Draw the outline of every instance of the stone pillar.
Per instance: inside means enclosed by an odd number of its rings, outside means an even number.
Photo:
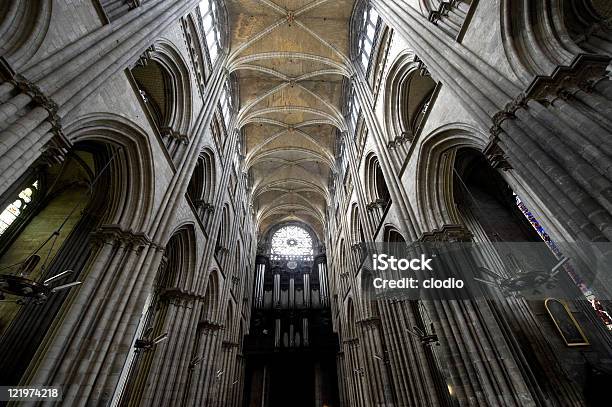
[[[346,369],[344,357],[344,351],[339,351],[336,356],[337,377],[339,393],[339,402],[341,407],[349,406],[349,395],[348,397],[349,389],[349,384],[346,379]]]
[[[426,313],[433,323],[441,345],[440,360],[446,375],[447,384],[460,404],[480,405],[484,406],[504,404],[508,405],[535,406],[539,404],[538,396],[521,370],[508,341],[507,334],[500,323],[486,298],[465,299],[455,299],[433,298],[422,301]],[[443,245],[449,243],[470,241],[471,235],[461,226],[446,226],[440,230],[424,234],[421,241],[428,244],[428,250],[439,243]],[[465,278],[471,278],[464,269],[456,269],[458,264],[471,264],[474,260],[470,252],[457,250],[439,257],[449,275],[437,275],[438,279],[459,274]]]
[[[357,73],[352,82],[368,128],[376,147],[381,169],[387,185],[391,199],[399,215],[400,229],[406,233],[410,240],[416,240],[419,233],[412,221],[416,217],[409,201],[402,187],[400,178],[385,143],[383,133],[380,124],[375,115],[375,110],[372,101],[372,95],[368,85],[361,73]]]
[[[363,407],[367,407],[371,405],[370,395],[365,388],[365,381],[369,379],[366,376],[365,359],[362,352],[359,339],[355,338],[351,338],[344,341],[344,352],[347,357],[346,370],[346,374],[351,402],[349,404],[350,406]]]
[[[363,209],[359,211],[360,217],[360,221],[366,231],[370,232],[366,234],[366,236],[371,235],[375,232],[377,226],[377,221],[372,216],[368,216],[369,211],[367,211],[368,204],[363,187],[365,184],[362,183],[357,166],[361,160],[358,159],[355,142],[355,137],[351,138],[348,132],[342,132],[344,140],[343,142],[348,159],[348,166],[354,181],[353,184],[356,189],[356,193],[359,207]]]
[[[194,396],[190,398],[189,406],[209,405],[210,400],[210,396],[207,392],[215,382],[216,378],[215,364],[215,360],[220,344],[221,330],[222,326],[216,323],[208,321],[201,321],[202,332],[201,349],[202,361],[199,365],[194,376],[194,388],[193,390]]]
[[[451,90],[482,128],[490,128],[490,142],[484,152],[494,167],[512,171],[519,181],[511,187],[518,189],[522,199],[546,221],[552,237],[559,241],[610,241],[612,237],[612,175],[609,170],[612,158],[608,137],[612,129],[612,124],[608,117],[612,111],[612,83],[605,71],[611,59],[608,55],[581,54],[577,46],[567,55],[553,55],[558,58],[555,63],[547,62],[552,72],[539,72],[525,89],[522,81],[507,78],[473,52],[455,41],[403,0],[373,0],[373,4],[385,22],[404,38],[426,64],[434,77]],[[589,255],[582,253],[572,253],[588,266],[580,269],[582,279],[588,281],[592,278]],[[594,293],[597,298],[606,298],[609,293]],[[569,65],[556,65],[567,60]],[[555,42],[554,37],[543,40]]]
[[[151,0],[132,11],[134,18],[130,20],[123,19],[101,27],[59,51],[13,75],[11,79],[0,86],[0,137],[3,141],[0,145],[0,173],[0,193],[6,190],[38,156],[40,150],[54,137],[60,139],[64,138],[61,125],[62,119],[106,82],[110,77],[123,69],[140,56],[158,36],[185,14],[197,6],[198,0],[182,0],[170,3],[157,0]]]
[[[389,407],[395,406],[393,394],[388,375],[386,353],[381,341],[379,329],[380,320],[376,318],[368,318],[357,322],[360,326],[364,345],[362,354],[364,358],[363,362],[366,366],[370,398],[374,404]]]
[[[216,381],[213,385],[213,400],[212,406],[224,407],[228,406],[231,399],[231,395],[232,387],[235,386],[235,366],[238,344],[230,341],[223,341],[221,348],[221,352],[219,355],[218,369],[214,378]]]
[[[431,359],[428,354],[429,350],[408,332],[414,326],[419,325],[418,305],[407,301],[382,299],[378,301],[381,318],[381,334],[385,341],[388,351],[389,374],[395,391],[395,395],[398,405],[416,407],[424,405],[448,405],[439,390],[437,367],[431,363]],[[384,353],[381,358],[386,361]]]
[[[125,232],[113,226],[101,227],[94,237],[98,245],[89,267],[84,273],[82,286],[66,305],[73,311],[66,313],[53,335],[40,347],[45,350],[44,358],[25,375],[22,382],[32,384],[55,383],[64,385],[63,399],[72,404],[105,403],[109,401],[118,382],[120,371],[117,367],[122,365],[131,349],[131,342],[139,322],[146,298],[151,290],[157,266],[161,260],[161,251],[143,234]],[[128,276],[122,273],[125,268],[132,271]],[[117,336],[110,336],[107,332],[114,332]],[[112,300],[108,295],[109,291],[113,293]],[[90,355],[84,360],[84,354]]]

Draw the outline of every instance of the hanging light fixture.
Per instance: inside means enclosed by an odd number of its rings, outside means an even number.
[[[0,271],[15,269],[14,273],[0,273],[0,301],[24,304],[31,302],[42,303],[46,302],[52,294],[80,285],[80,280],[64,284],[57,284],[74,273],[73,270],[65,270],[48,278],[44,278],[45,272],[53,259],[51,255],[62,230],[70,218],[82,203],[85,196],[79,199],[60,224],[43,243],[22,261],[8,266],[0,270]],[[29,279],[28,275],[36,268],[41,259],[40,254],[47,247],[45,259],[41,267],[41,277],[37,280]],[[122,147],[118,148],[91,183],[89,189],[91,194],[95,185]],[[63,169],[58,174],[52,185],[55,185],[63,173]],[[6,294],[18,297],[14,300],[5,300]]]

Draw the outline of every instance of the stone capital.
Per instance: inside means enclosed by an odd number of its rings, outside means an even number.
[[[430,232],[424,233],[418,241],[425,242],[467,242],[471,241],[473,234],[462,225],[443,225],[440,229],[436,229]]]
[[[123,229],[120,225],[114,225],[108,224],[101,226],[91,234],[92,239],[95,244],[113,244],[118,243],[131,246],[137,249],[141,249],[149,245],[153,245],[151,239],[143,232],[138,232]]]

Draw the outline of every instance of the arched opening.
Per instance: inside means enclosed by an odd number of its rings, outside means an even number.
[[[79,142],[67,155],[62,162],[50,166],[36,165],[19,181],[7,191],[0,201],[5,208],[1,214],[0,255],[1,292],[3,300],[0,304],[0,349],[3,355],[0,375],[2,383],[16,384],[27,368],[70,292],[82,279],[82,275],[90,258],[95,252],[91,237],[92,233],[114,209],[111,188],[113,177],[118,177],[111,163],[122,152],[117,147],[106,144],[91,142]]]
[[[225,331],[225,340],[230,341],[232,341],[233,335],[233,329],[234,325],[233,321],[234,315],[233,309],[233,305],[231,301],[228,301],[226,311],[226,315],[224,323]]]
[[[210,274],[208,280],[204,302],[202,306],[202,311],[200,321],[212,322],[216,320],[216,317],[218,306],[219,284],[218,277],[216,270],[212,270]]]
[[[366,191],[369,202],[367,206],[368,210],[374,213],[375,218],[378,223],[380,222],[391,203],[391,198],[378,158],[372,154],[366,160]]]
[[[221,223],[217,233],[215,249],[215,256],[220,267],[225,270],[227,264],[228,256],[230,252],[229,243],[231,227],[229,207],[226,203],[223,208],[221,219]]]
[[[406,243],[405,239],[401,233],[395,228],[391,226],[386,226],[384,230],[383,237],[383,241],[386,243]]]
[[[351,208],[351,215],[350,219],[351,225],[351,241],[352,239],[351,249],[353,256],[355,268],[359,267],[367,255],[366,250],[365,243],[366,241],[361,222],[358,205],[355,202]]]
[[[527,221],[516,204],[516,197],[511,189],[499,172],[490,166],[483,154],[474,149],[464,148],[457,151],[454,168],[454,180],[453,185],[455,202],[470,229],[482,228],[489,241],[522,242],[530,241],[537,242],[541,240]],[[477,224],[471,224],[475,220]]]
[[[345,331],[347,335],[347,339],[355,339],[357,336],[355,313],[353,301],[350,297],[347,302],[346,315],[346,327]]]
[[[196,209],[197,216],[198,216],[205,228],[205,230],[209,230],[209,225],[214,209],[213,201],[216,183],[214,155],[210,150],[206,149],[200,154],[188,186],[187,195]]]
[[[425,118],[436,87],[436,83],[429,75],[425,69],[417,69],[415,68],[404,74],[399,81],[397,91],[395,94],[396,99],[391,101],[396,107],[397,115],[397,124],[399,127],[395,130],[400,132],[398,135],[409,140],[414,140],[419,134],[425,123]]]
[[[131,69],[131,73],[147,112],[162,137],[169,154],[174,160],[178,160],[180,154],[183,150],[190,130],[191,110],[191,96],[190,73],[177,50],[167,42],[158,41],[155,45],[148,49],[135,66]]]
[[[474,235],[474,240],[481,245],[478,252],[487,268],[509,284],[517,278],[525,278],[540,270],[549,270],[560,260],[530,222],[521,208],[522,202],[515,194],[499,171],[491,167],[482,153],[469,147],[457,150],[454,166],[453,195],[462,221]],[[489,289],[501,301],[491,301],[490,305],[496,313],[507,320],[517,342],[515,351],[522,353],[524,359],[518,358],[534,375],[529,378],[542,388],[567,388],[569,382],[583,390],[591,385],[584,375],[574,375],[566,381],[555,374],[546,374],[546,366],[557,364],[564,367],[565,371],[587,371],[592,367],[579,357],[579,349],[569,348],[559,335],[553,321],[546,312],[544,299],[551,296],[562,295],[565,300],[575,308],[572,313],[574,318],[585,327],[586,331],[595,332],[595,318],[585,314],[592,312],[588,307],[580,307],[573,299],[580,298],[582,294],[571,277],[571,270],[564,265],[552,283],[521,292],[510,300],[500,298],[510,298],[503,290],[495,287]],[[530,242],[511,247],[507,242]],[[543,350],[550,348],[555,349],[553,356]],[[528,319],[519,313],[531,313]],[[488,279],[484,272],[482,278]]]
[[[374,69],[371,71],[369,80],[375,95],[380,87],[385,70],[387,57],[393,36],[393,30],[385,26],[380,31],[376,56],[373,62]]]
[[[180,290],[188,285],[193,275],[192,271],[195,267],[195,249],[194,232],[191,226],[186,226],[174,233],[168,242],[158,268],[148,308],[144,317],[144,327],[141,337],[136,339],[135,348],[135,354],[130,366],[126,385],[121,396],[121,403],[127,405],[137,405],[143,396],[148,385],[149,376],[154,365],[154,358],[158,348],[164,346],[163,340],[172,329],[173,321],[168,315],[176,302],[180,299]]]
[[[563,14],[563,21],[568,34],[573,41],[580,47],[587,52],[596,54],[598,53],[612,55],[612,42],[610,38],[612,31],[609,24],[610,19],[612,19],[612,7],[609,1],[605,0],[562,0],[559,9]]]
[[[144,65],[137,66],[131,71],[137,84],[142,98],[146,104],[153,120],[158,129],[162,133],[169,130],[171,112],[173,104],[172,79],[171,74],[159,63],[155,61],[151,61]]]

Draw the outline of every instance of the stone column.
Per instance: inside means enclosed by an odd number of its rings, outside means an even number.
[[[399,215],[400,229],[406,233],[410,240],[415,240],[420,234],[412,220],[416,218],[410,203],[402,187],[400,178],[385,143],[383,133],[380,124],[375,115],[371,91],[365,79],[358,72],[352,81],[355,90],[355,94],[358,99],[369,131],[375,143],[381,169],[387,185],[391,199]]]
[[[219,348],[220,339],[222,326],[216,323],[208,321],[201,321],[200,326],[202,331],[202,335],[200,349],[201,360],[194,372],[194,385],[190,392],[189,400],[187,406],[193,406],[208,405],[211,396],[207,393],[216,379],[215,364],[215,358]]]
[[[552,72],[540,72],[525,89],[522,81],[507,78],[473,52],[455,41],[403,0],[373,0],[373,4],[385,22],[404,38],[426,64],[433,75],[451,90],[483,128],[490,128],[490,142],[484,152],[494,167],[512,171],[519,181],[513,186],[532,210],[536,211],[549,227],[551,236],[558,241],[610,241],[612,237],[612,175],[609,169],[612,162],[612,153],[608,140],[612,127],[609,117],[612,110],[612,84],[605,71],[611,59],[608,55],[581,54],[578,47],[557,61],[572,61],[567,65],[553,65]],[[571,253],[586,264],[580,271],[582,280],[589,281],[592,276],[589,254]],[[596,298],[606,298],[609,293],[595,292]],[[555,42],[555,38],[546,38],[542,40]]]
[[[101,228],[94,236],[98,248],[83,276],[83,284],[75,295],[67,300],[65,307],[80,311],[66,313],[53,335],[39,348],[44,350],[44,357],[26,373],[22,381],[31,384],[64,384],[63,399],[70,403],[105,403],[109,401],[119,378],[120,369],[115,366],[121,366],[130,351],[132,339],[140,318],[146,298],[151,289],[156,270],[161,258],[161,251],[143,234],[135,234],[110,226]],[[125,268],[133,271],[127,275],[121,273]],[[82,357],[86,348],[88,356],[86,362]],[[114,332],[117,336],[110,336],[107,332]],[[113,293],[112,298],[107,295]]]
[[[360,209],[359,213],[361,223],[364,229],[369,232],[365,236],[370,236],[374,234],[378,225],[376,220],[371,215],[369,217],[368,204],[363,186],[366,185],[362,181],[357,167],[360,161],[356,150],[355,137],[351,138],[348,132],[342,132],[344,145],[347,156],[348,166],[353,180],[353,184],[356,189],[357,200]]]
[[[152,0],[131,11],[133,19],[122,19],[101,27],[41,61],[26,67],[0,86],[0,156],[0,173],[0,192],[5,191],[38,156],[40,149],[53,139],[60,144],[65,143],[61,122],[70,112],[104,84],[110,77],[125,68],[148,48],[156,38],[184,15],[197,6],[198,0],[183,0],[172,2]]]
[[[443,369],[448,373],[446,379],[454,396],[460,404],[466,403],[485,406],[502,404],[507,405],[535,406],[539,404],[538,396],[521,370],[508,342],[507,333],[501,326],[487,299],[482,298],[468,299],[447,299],[438,297],[422,301],[428,316],[434,324],[441,346],[440,357]],[[447,226],[440,230],[425,234],[420,241],[427,243],[430,250],[433,245],[470,241],[471,235],[461,226]],[[457,250],[450,253],[445,253],[440,259],[449,275],[459,275],[469,279],[465,269],[457,270],[457,265],[473,264],[471,252]],[[437,278],[449,277],[438,273]]]
[[[346,369],[344,357],[344,351],[339,351],[336,356],[337,378],[338,383],[337,383],[339,391],[339,401],[341,407],[349,406],[349,398],[348,394],[349,390],[349,385],[346,380]]]
[[[509,164],[533,190],[543,195],[539,198],[547,203],[548,212],[558,221],[564,223],[575,238],[593,241],[612,238],[610,194],[611,178],[607,171],[611,158],[597,142],[581,128],[583,123],[598,122],[609,132],[611,128],[606,121],[601,122],[597,119],[612,108],[609,80],[604,78],[605,68],[611,59],[607,56],[577,55],[570,66],[558,66],[548,77],[536,78],[526,90],[501,75],[491,66],[429,22],[416,10],[402,0],[373,0],[373,4],[388,25],[406,40],[435,76],[459,98],[484,128],[491,127],[491,141],[501,150],[490,149],[492,159],[505,155]],[[567,116],[557,114],[550,106],[559,91],[581,89],[586,97],[577,108],[580,112]]]
[[[364,345],[362,354],[363,358],[363,362],[366,366],[370,398],[374,404],[389,407],[395,406],[393,394],[388,375],[387,366],[388,361],[386,357],[385,349],[382,345],[379,330],[380,321],[376,318],[368,318],[357,322],[360,326]]]
[[[236,384],[233,384],[235,380],[234,373],[237,350],[239,345],[237,343],[229,341],[223,341],[219,350],[217,364],[216,362],[217,369],[213,378],[214,383],[211,386],[211,406],[215,406],[222,407],[229,406],[232,388]]]
[[[388,355],[389,369],[398,405],[416,407],[424,405],[445,405],[445,398],[439,393],[438,376],[436,372],[437,366],[433,365],[428,357],[428,350],[415,338],[407,331],[418,324],[419,318],[418,304],[414,304],[407,301],[383,299],[379,301],[379,306],[381,318],[381,334],[388,348]],[[382,355],[384,360],[386,355]]]

